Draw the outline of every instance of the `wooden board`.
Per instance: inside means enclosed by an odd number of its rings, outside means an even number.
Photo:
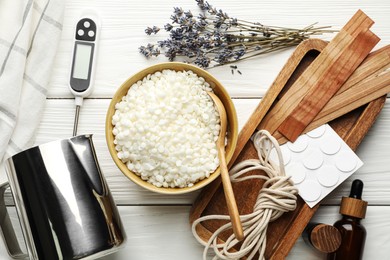
[[[315,39],[305,41],[298,46],[281,71],[265,96],[239,134],[238,144],[230,166],[244,160],[251,158],[256,158],[257,154],[249,138],[255,131],[267,113],[282,97],[286,91],[315,59],[328,43]],[[280,218],[269,225],[267,236],[267,246],[265,254],[265,259],[282,259],[286,257],[303,230],[318,208],[318,204],[315,208],[309,208],[299,196],[296,210],[285,214]],[[383,107],[387,96],[383,96],[349,113],[330,122],[331,126],[353,150],[356,150]],[[190,223],[203,215],[218,214],[228,214],[219,177],[202,191],[194,203],[190,213]],[[255,181],[234,183],[233,186],[240,214],[246,214],[251,212],[259,191],[263,185],[263,181]],[[218,221],[210,221],[198,226],[198,232],[204,240],[208,240],[211,234],[222,224]],[[221,239],[225,239],[229,234],[225,234]]]

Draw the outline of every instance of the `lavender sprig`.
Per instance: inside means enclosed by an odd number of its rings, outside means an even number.
[[[175,7],[171,18],[171,22],[164,25],[164,30],[169,32],[169,38],[165,40],[159,41],[155,44],[150,44],[140,47],[139,51],[148,58],[154,56],[158,56],[163,53],[171,62],[178,57],[187,57],[186,61],[205,68],[227,64],[241,60],[295,46],[311,36],[334,32],[329,26],[317,27],[313,24],[301,29],[272,26],[267,26],[257,22],[250,22],[231,17],[225,12],[214,7],[206,1],[202,0],[195,0],[200,10],[200,14],[195,17],[191,11],[185,11],[181,8]],[[160,32],[160,27],[155,26],[149,27],[144,31],[149,35]]]

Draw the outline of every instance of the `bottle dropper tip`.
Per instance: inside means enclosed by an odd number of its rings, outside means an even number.
[[[358,199],[362,199],[363,186],[364,186],[363,182],[359,179],[355,179],[352,183],[352,184],[349,197],[352,198]]]

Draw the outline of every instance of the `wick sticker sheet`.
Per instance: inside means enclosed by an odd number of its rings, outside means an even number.
[[[300,136],[294,143],[288,142],[280,147],[281,148],[287,176],[290,175],[295,185],[299,190],[299,194],[306,203],[312,208],[346,179],[359,169],[364,164],[351,149],[329,125],[325,124],[307,133]],[[277,161],[276,151],[271,151],[271,159]]]

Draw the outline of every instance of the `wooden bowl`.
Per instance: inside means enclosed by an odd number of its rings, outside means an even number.
[[[124,175],[140,186],[152,191],[165,194],[181,194],[191,192],[199,189],[210,183],[220,175],[220,171],[219,166],[209,177],[197,182],[192,187],[178,188],[171,188],[157,187],[150,183],[141,179],[140,177],[130,170],[127,167],[117,156],[117,151],[115,150],[112,120],[112,117],[115,112],[115,105],[127,94],[128,90],[132,85],[146,76],[165,69],[169,69],[177,71],[190,70],[202,77],[209,83],[214,92],[220,99],[224,105],[227,113],[228,121],[227,143],[226,150],[226,160],[228,164],[232,156],[236,146],[238,135],[238,121],[234,105],[229,95],[220,82],[207,72],[199,67],[179,62],[168,62],[154,65],[140,71],[129,78],[121,85],[114,95],[112,99],[107,112],[105,129],[107,145],[112,158]]]

